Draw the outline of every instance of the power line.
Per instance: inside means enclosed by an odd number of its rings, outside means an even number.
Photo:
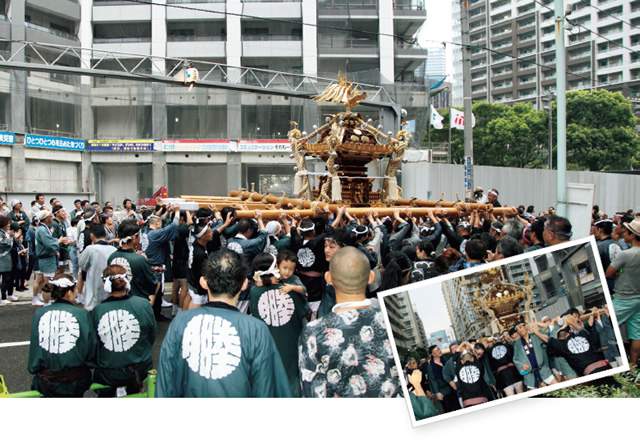
[[[640,31],[640,27],[635,26],[629,22],[622,19],[617,16],[613,15],[613,13],[611,13],[607,12],[592,4],[584,0],[580,0],[584,5],[589,6],[590,6],[600,12],[606,14],[607,17],[611,17],[621,22],[626,24],[632,28],[639,29]]]
[[[236,13],[225,11],[213,11],[201,8],[190,6],[186,6],[179,4],[164,4],[156,3],[150,0],[123,0],[133,3],[170,8],[180,9],[206,13],[252,19],[278,23],[294,24],[311,27],[329,29],[334,31],[338,31],[346,33],[355,31],[353,28],[348,28],[335,26],[315,24],[292,20],[264,17],[250,15],[242,13]],[[415,44],[417,39],[413,38],[409,39],[405,37],[395,34],[357,30],[358,34],[377,36],[389,36],[409,44]]]
[[[632,49],[623,45],[604,36],[570,19],[565,15],[564,19],[569,23],[574,26],[581,28],[615,45],[623,48],[635,54],[640,55],[639,53]],[[531,0],[535,3],[539,5],[544,7],[550,11],[555,13],[555,10],[537,0]],[[640,28],[634,26],[630,23],[609,14],[607,16],[611,16],[628,25],[635,28],[640,29]],[[603,10],[595,6],[591,5],[583,0],[580,0],[583,4],[591,6],[600,12],[604,12]]]
[[[622,44],[608,38],[602,35],[597,32],[590,29],[578,23],[568,19],[566,19],[569,23],[573,25],[583,29],[614,45],[622,48],[627,50],[636,55],[640,56],[640,52],[638,52]]]
[[[555,13],[555,10],[551,8],[545,4],[537,0],[531,0],[535,3],[541,6],[542,6],[550,11]]]

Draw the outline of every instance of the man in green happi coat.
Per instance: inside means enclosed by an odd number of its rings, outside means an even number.
[[[533,389],[552,384],[558,383],[549,366],[546,350],[543,346],[543,341],[531,331],[528,325],[524,323],[519,323],[515,328],[520,338],[514,342],[514,355],[513,362],[520,373],[523,377],[524,385],[530,389]]]
[[[237,307],[240,291],[246,288],[248,268],[242,257],[233,251],[224,249],[215,253],[205,262],[201,282],[202,287],[207,289],[209,302],[201,307],[182,312],[173,319],[162,345],[159,363],[155,397],[292,397],[291,388],[277,348],[267,326],[259,320],[240,312]]]
[[[135,220],[127,219],[122,222],[118,229],[118,238],[120,238],[120,246],[117,251],[110,255],[107,261],[108,265],[116,264],[125,268],[131,281],[131,288],[129,292],[132,296],[141,297],[148,300],[152,303],[159,285],[155,277],[150,265],[145,257],[137,253],[135,249],[139,246],[140,240],[140,228]]]

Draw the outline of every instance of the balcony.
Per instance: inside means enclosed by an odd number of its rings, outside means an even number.
[[[393,0],[393,7],[394,11],[425,11],[425,7],[424,0]],[[348,6],[351,7],[351,5]]]
[[[299,38],[285,38],[288,36],[273,36],[272,38],[266,39],[250,39],[244,38],[242,44],[244,57],[279,57],[288,58],[295,57],[297,58],[302,56],[302,43]],[[337,43],[333,48],[342,49]],[[358,47],[352,43],[352,47]],[[318,46],[321,47],[328,47],[326,46]],[[377,51],[377,46],[375,50]]]
[[[428,54],[428,49],[421,47],[417,45],[408,44],[402,41],[396,41],[395,47],[396,49],[396,56],[407,58],[426,58]]]
[[[504,48],[513,46],[512,45],[512,41],[511,39],[507,39],[495,43],[491,46],[494,50],[498,50]]]
[[[493,90],[498,90],[506,88],[510,88],[513,87],[513,82],[504,82],[502,83],[498,83],[493,85]]]
[[[167,57],[184,58],[224,58],[226,55],[226,43],[222,37],[192,37],[192,39],[186,36],[181,37],[174,37],[167,41]]]
[[[491,17],[491,24],[494,25],[498,24],[511,19],[511,11],[496,15]]]
[[[319,55],[350,56],[368,56],[377,57],[379,52],[378,41],[366,38],[351,38],[340,33],[327,35],[323,34],[318,34],[318,43]]]
[[[27,40],[34,41],[41,41],[43,38],[37,38],[37,32],[42,32],[64,39],[63,44],[68,44],[68,40],[75,41],[79,41],[78,37],[69,33],[64,32],[43,26],[28,22],[24,23],[26,30],[27,36]],[[33,32],[29,30],[37,31]]]
[[[498,36],[505,35],[512,32],[511,26],[507,28],[504,28],[493,31],[492,30],[492,34],[493,38],[500,37]]]
[[[92,19],[93,23],[114,23],[128,21],[147,21],[151,20],[151,5],[138,4],[129,2],[104,1],[98,2],[94,0],[92,15]],[[168,18],[173,18],[171,17],[174,8],[168,8]]]
[[[377,10],[379,5],[377,0],[318,0],[318,9],[342,9],[340,10],[349,9],[372,9]]]

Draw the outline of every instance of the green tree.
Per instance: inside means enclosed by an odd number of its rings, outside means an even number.
[[[514,105],[499,109],[502,113],[499,117],[490,118],[481,130],[477,145],[474,141],[474,163],[481,165],[488,165],[524,168],[538,167],[543,164],[547,149],[547,122],[544,112],[535,110],[530,103],[519,103]],[[475,108],[483,109],[487,103],[482,103]]]
[[[640,140],[634,130],[636,119],[633,114],[631,104],[618,92],[611,92],[604,90],[597,91],[575,91],[567,93],[567,168],[598,171],[603,170],[627,170],[637,163],[640,152]]]
[[[546,138],[547,128],[544,113],[535,111],[530,104],[517,104],[513,107],[505,104],[494,104],[486,102],[476,102],[473,106],[473,112],[476,118],[476,125],[473,130],[474,164],[479,165],[523,167],[527,166],[531,167],[540,164],[541,142],[546,146]],[[451,129],[452,159],[453,163],[463,163],[464,157],[464,130]],[[431,129],[431,142],[448,142],[450,117],[448,108],[437,110],[443,118],[444,129],[440,130]],[[462,112],[463,109],[454,107]],[[425,143],[428,136],[425,134]]]
[[[640,165],[640,141],[634,129],[637,122],[630,104],[620,93],[602,91],[576,91],[567,93],[567,170],[627,170]],[[535,110],[531,104],[523,103],[512,105],[477,102],[472,107],[477,120],[473,131],[474,165],[545,168],[548,162],[548,112]],[[453,129],[451,135],[453,163],[463,163],[464,153],[464,130]],[[444,130],[431,129],[431,142],[449,142],[449,109],[440,109],[439,113],[444,117]],[[557,135],[556,117],[553,118],[553,133]],[[557,115],[555,101],[552,115]],[[554,157],[558,153],[554,147]],[[557,156],[552,163],[557,164]]]

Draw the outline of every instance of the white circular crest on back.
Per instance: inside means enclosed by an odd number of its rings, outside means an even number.
[[[62,310],[51,310],[42,315],[38,323],[38,342],[39,346],[49,353],[56,354],[63,354],[75,348],[77,340],[80,335],[80,328],[77,319],[69,312]]]
[[[231,322],[221,317],[204,314],[200,314],[193,317],[187,324],[183,332],[182,347],[182,358],[186,360],[190,369],[204,378],[216,380],[227,376],[234,372],[236,368],[240,363],[242,352],[240,338],[236,329]]]
[[[258,301],[258,313],[261,319],[268,325],[275,327],[285,326],[291,319],[295,311],[295,305],[293,300],[289,294],[283,294],[277,289],[266,291],[261,295]]]
[[[97,331],[101,341],[106,349],[113,352],[125,352],[133,347],[140,337],[141,331],[139,321],[129,311],[121,309],[112,310],[104,314],[100,319],[98,324]]]

